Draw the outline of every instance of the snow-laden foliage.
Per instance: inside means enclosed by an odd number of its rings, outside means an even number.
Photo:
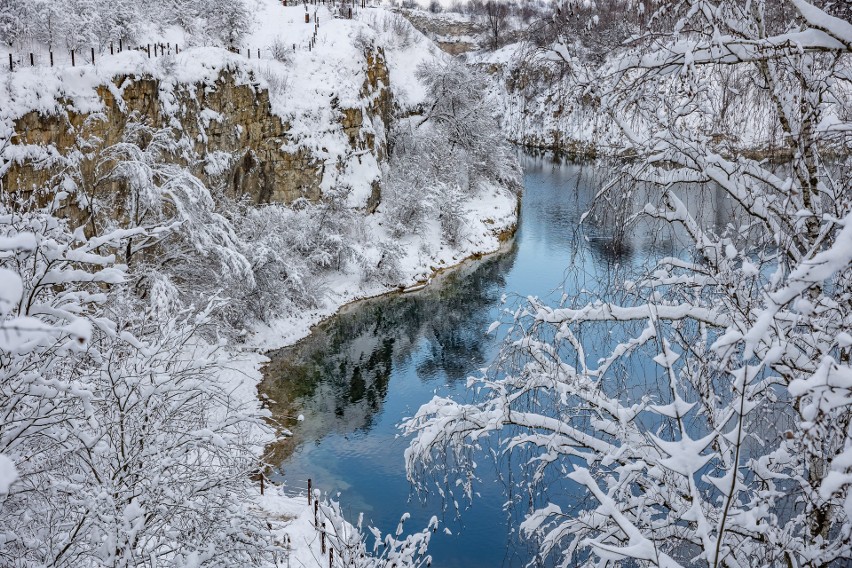
[[[383,534],[381,530],[374,527],[364,528],[363,523],[363,514],[359,516],[357,524],[353,525],[347,522],[343,515],[340,503],[332,500],[327,500],[319,504],[317,518],[320,530],[325,532],[328,548],[334,551],[335,564],[356,568],[374,568],[389,567],[422,568],[431,565],[432,557],[427,553],[432,534],[438,529],[438,517],[432,517],[427,527],[420,531],[407,535],[403,534],[406,520],[411,516],[407,513],[403,514],[394,533]],[[373,545],[369,543],[369,536],[373,536]]]
[[[251,20],[249,10],[242,0],[170,0],[166,2],[155,2],[148,0],[0,0],[0,42],[10,45],[19,45],[25,42],[36,42],[55,50],[93,47],[101,51],[109,48],[110,43],[121,40],[129,44],[151,29],[162,30],[173,26],[181,29],[190,41],[201,44],[234,45],[248,32]]]
[[[613,0],[605,2],[571,1],[552,5],[539,15],[521,40],[491,54],[476,55],[474,60],[498,66],[496,95],[505,110],[503,124],[512,139],[531,145],[592,154],[615,154],[625,143],[623,132],[610,121],[599,88],[611,77],[602,71],[609,69],[629,50],[646,44],[649,37],[671,39],[671,33],[686,9],[678,2],[639,2],[632,0]],[[736,65],[698,66],[693,73],[706,76],[703,85],[706,90],[705,104],[712,106],[716,113],[708,116],[715,136],[740,150],[778,151],[782,133],[777,111],[754,67]],[[739,9],[746,15],[730,14],[733,19],[724,26],[736,28],[741,21],[750,20],[762,31],[733,32],[741,41],[748,42],[757,34],[795,42],[795,37],[786,35],[787,31],[809,25],[790,0],[760,3],[760,18],[749,13],[756,4],[741,2]],[[848,21],[852,18],[852,3],[827,0],[817,3],[828,16]],[[689,104],[677,81],[664,81],[661,76],[660,88],[667,90],[669,104]],[[712,29],[694,30],[688,27],[678,30],[681,40],[700,33],[706,41],[712,41]],[[636,127],[645,117],[629,108],[622,108],[625,113],[621,118]],[[838,112],[839,108],[824,101],[826,113]]]
[[[270,555],[265,538],[266,527],[246,508],[251,499],[248,474],[257,469],[255,447],[262,442],[265,430],[252,406],[234,397],[217,376],[223,364],[215,350],[199,340],[195,329],[207,322],[212,305],[198,314],[173,313],[168,316],[143,310],[129,288],[126,267],[115,263],[114,251],[126,248],[124,241],[152,236],[144,229],[122,229],[90,239],[47,211],[13,212],[4,207],[0,211],[0,270],[3,291],[0,326],[0,449],[4,475],[0,500],[0,533],[4,534],[0,557],[4,566],[199,566],[260,565]]]
[[[416,434],[405,456],[412,477],[424,466],[472,491],[476,470],[476,448],[491,439],[501,453],[523,455],[529,488],[561,476],[585,495],[585,506],[566,509],[559,495],[544,493],[548,501],[532,507],[521,529],[539,540],[542,555],[554,554],[562,566],[841,566],[852,556],[852,302],[852,210],[850,116],[852,25],[802,0],[792,0],[797,22],[777,35],[767,34],[765,2],[697,1],[667,3],[666,15],[677,22],[670,35],[649,34],[603,68],[585,93],[596,97],[626,139],[621,172],[599,194],[597,207],[624,208],[637,186],[648,189],[650,201],[633,214],[672,227],[689,240],[690,247],[680,256],[660,259],[652,269],[625,282],[602,299],[568,298],[557,308],[532,299],[517,310],[509,337],[496,363],[484,376],[470,380],[480,398],[472,404],[436,397],[405,423],[405,432]],[[764,91],[786,156],[778,163],[743,156],[715,130],[717,113],[708,97],[715,76],[725,68],[748,77]],[[685,204],[696,201],[691,192],[722,191],[735,206],[735,216],[726,223],[711,226]]]
[[[155,129],[133,120],[126,126],[123,140],[68,167],[60,183],[73,192],[89,217],[88,226],[101,234],[120,229],[135,229],[137,233],[124,239],[118,255],[131,269],[132,288],[150,307],[153,315],[165,315],[194,306],[199,309],[212,298],[227,300],[214,312],[222,333],[240,331],[253,321],[265,320],[285,310],[315,306],[325,293],[323,282],[328,273],[358,271],[363,279],[392,285],[399,277],[398,259],[402,253],[392,241],[379,240],[365,247],[366,217],[347,203],[351,189],[345,185],[327,190],[319,202],[300,200],[290,206],[278,204],[256,205],[229,198],[222,191],[212,190],[189,170],[200,158],[168,128]],[[207,168],[213,180],[217,179],[215,168]]]
[[[390,230],[395,235],[422,231],[429,220],[438,217],[444,239],[451,244],[459,243],[465,236],[464,220],[465,204],[483,185],[509,188],[518,191],[520,184],[517,160],[499,130],[491,108],[481,95],[487,86],[484,77],[474,69],[452,60],[424,64],[416,71],[427,92],[423,114],[401,122],[391,136],[392,153],[384,200]]]

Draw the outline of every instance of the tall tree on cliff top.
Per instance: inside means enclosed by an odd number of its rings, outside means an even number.
[[[597,99],[624,134],[626,166],[598,195],[599,204],[626,203],[624,192],[638,186],[650,188],[651,200],[634,213],[680,229],[689,239],[692,247],[680,256],[660,259],[652,270],[621,286],[618,301],[551,307],[534,300],[518,309],[510,336],[492,370],[474,382],[481,391],[478,402],[467,404],[436,397],[404,425],[415,436],[406,454],[412,478],[425,466],[447,475],[453,470],[470,489],[475,468],[469,449],[491,434],[505,453],[529,452],[529,484],[563,473],[588,498],[588,505],[580,511],[562,511],[556,497],[531,511],[521,529],[539,539],[542,553],[560,556],[561,565],[746,566],[838,566],[852,558],[852,333],[852,164],[852,24],[803,0],[789,0],[794,22],[774,32],[767,24],[767,1],[685,0],[668,3],[649,20],[668,18],[676,24],[668,34],[650,33],[634,40],[631,47],[602,66],[585,93]],[[724,134],[715,95],[722,76],[737,73],[764,97],[768,129],[782,141],[783,162],[750,159]],[[717,187],[736,205],[737,216],[722,228],[707,226],[686,205],[692,192]],[[654,377],[622,376],[618,370],[653,357]],[[604,332],[607,356],[591,356],[601,348],[590,342]],[[635,394],[644,378],[647,389]]]

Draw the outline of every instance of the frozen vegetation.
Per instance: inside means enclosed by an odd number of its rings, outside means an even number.
[[[294,341],[347,301],[427,281],[435,270],[499,247],[499,236],[514,226],[519,170],[505,139],[603,153],[609,177],[590,214],[676,227],[689,238],[689,247],[615,283],[604,302],[591,290],[553,306],[532,297],[514,312],[506,345],[487,370],[470,379],[470,399],[433,398],[402,425],[411,442],[405,457],[410,478],[418,487],[451,486],[454,500],[475,499],[483,451],[498,460],[517,454],[525,465],[520,494],[531,495],[556,474],[586,496],[582,509],[562,510],[559,494],[533,501],[519,530],[537,544],[541,561],[562,566],[845,567],[852,558],[852,28],[847,2],[794,0],[571,1],[518,7],[499,2],[470,2],[465,16],[441,16],[476,21],[478,50],[462,62],[447,56],[396,12],[378,8],[357,10],[352,21],[325,7],[283,6],[275,0],[142,2],[0,0],[0,39],[15,53],[95,49],[97,64],[28,65],[20,58],[0,73],[0,177],[30,166],[37,184],[14,192],[0,185],[0,566],[152,567],[327,565],[315,523],[326,522],[326,539],[340,565],[409,567],[429,564],[428,543],[437,519],[406,536],[405,515],[392,535],[343,520],[339,503],[323,498],[315,514],[306,496],[259,495],[263,447],[278,435],[255,395],[263,349]],[[243,154],[204,150],[223,116],[204,108],[192,128],[182,122],[188,101],[203,100],[225,76],[267,100],[271,113],[290,129],[281,149],[319,164],[318,194],[276,201],[235,194],[226,175]],[[108,116],[105,92],[118,101],[132,82],[145,78],[156,82],[160,122],[128,112],[119,139],[79,139],[63,147],[16,129],[32,112],[91,123]],[[737,216],[712,227],[686,205],[709,187],[736,203]],[[116,43],[181,45],[156,59],[135,49],[109,55]],[[370,65],[382,58],[390,85],[370,87]],[[362,117],[356,135],[342,126],[344,108]],[[393,103],[385,117],[372,112],[385,87]],[[637,360],[652,361],[654,373],[633,377]]]

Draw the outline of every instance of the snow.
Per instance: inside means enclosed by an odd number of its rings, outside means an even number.
[[[18,67],[11,74],[6,66],[0,72],[0,137],[14,131],[14,121],[32,110],[46,115],[60,112],[95,113],[104,109],[98,87],[106,88],[118,99],[129,81],[145,76],[160,80],[160,101],[169,115],[180,111],[174,91],[181,85],[211,86],[223,72],[232,72],[238,85],[259,86],[270,90],[271,111],[289,125],[287,152],[307,149],[315,159],[325,163],[327,172],[335,172],[334,164],[344,164],[338,175],[325,175],[321,187],[326,191],[342,178],[352,185],[351,206],[364,207],[374,182],[382,177],[381,169],[372,152],[353,154],[349,140],[340,123],[341,109],[358,109],[366,116],[361,136],[372,133],[382,142],[383,124],[370,124],[365,113],[373,95],[363,93],[366,77],[364,44],[384,48],[395,104],[409,109],[421,103],[426,92],[414,74],[419,63],[445,56],[426,38],[411,27],[411,41],[402,49],[393,49],[393,32],[384,29],[386,19],[400,17],[382,9],[356,10],[354,20],[336,18],[326,6],[283,6],[277,0],[256,0],[255,26],[242,43],[255,55],[236,54],[217,47],[201,46],[182,49],[179,54],[149,58],[144,51],[126,50],[122,53],[98,55],[94,64]],[[31,160],[37,157],[51,161],[59,159],[52,147],[13,145],[4,149],[4,156],[13,161]],[[286,47],[286,60],[272,59],[272,47],[278,43]],[[215,112],[202,111],[202,122],[216,121]],[[139,43],[163,41],[165,37],[153,33]],[[113,83],[115,77],[128,77],[120,84]],[[172,33],[168,38],[178,43],[181,38]],[[316,40],[309,50],[317,21]],[[307,12],[311,23],[304,23]],[[215,172],[216,160],[209,167]]]
[[[8,494],[9,488],[18,478],[18,474],[14,464],[7,456],[0,454],[0,495]]]
[[[804,0],[792,0],[792,2],[811,26],[828,34],[846,46],[847,49],[852,49],[852,23],[829,15]]]
[[[9,269],[4,268],[0,268],[0,316],[6,316],[20,300],[23,293],[23,286],[20,276],[15,272]]]

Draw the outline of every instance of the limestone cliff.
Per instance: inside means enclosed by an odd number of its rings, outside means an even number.
[[[114,184],[98,178],[102,150],[123,140],[128,123],[141,122],[156,128],[171,127],[177,139],[199,159],[190,161],[175,155],[174,160],[190,167],[193,173],[211,187],[219,187],[232,197],[248,196],[254,203],[277,202],[289,203],[300,198],[319,199],[328,167],[344,168],[346,161],[368,154],[381,164],[387,159],[387,135],[395,110],[383,49],[375,47],[364,52],[363,83],[352,107],[340,103],[338,98],[313,101],[317,106],[326,105],[331,124],[314,126],[342,130],[346,144],[330,160],[328,152],[318,153],[293,133],[291,121],[275,112],[270,97],[271,89],[255,70],[225,66],[212,76],[187,84],[160,72],[115,75],[96,87],[87,105],[59,95],[51,108],[27,111],[12,121],[13,133],[4,151],[5,165],[0,162],[0,187],[6,192],[26,196],[36,189],[53,185],[71,161],[78,168],[80,181],[94,191],[116,191]],[[375,208],[379,199],[378,180],[373,180],[367,208]]]

